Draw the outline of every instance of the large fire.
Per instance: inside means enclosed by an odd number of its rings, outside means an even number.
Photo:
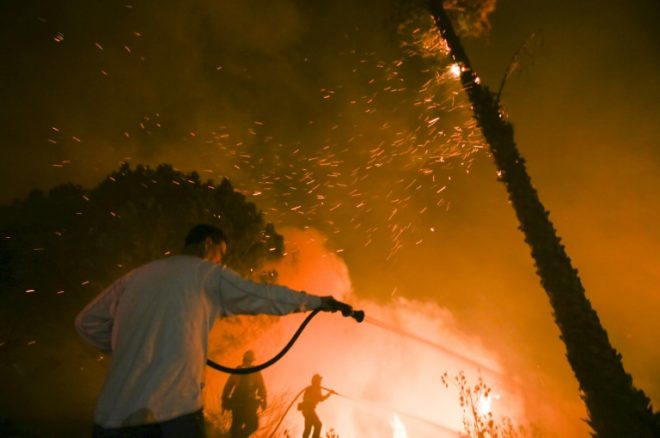
[[[285,413],[286,406],[292,404],[296,395],[309,384],[313,373],[322,374],[324,387],[338,392],[318,406],[317,411],[326,431],[332,430],[340,437],[458,436],[463,430],[464,415],[459,402],[460,388],[443,385],[442,376],[464,374],[468,385],[481,377],[500,396],[475,399],[475,407],[482,416],[491,412],[508,417],[515,423],[524,419],[522,393],[505,375],[492,351],[456,329],[450,312],[434,303],[397,299],[385,305],[361,299],[352,295],[347,268],[337,255],[324,248],[324,239],[318,232],[289,230],[286,234],[288,254],[277,268],[282,283],[317,294],[333,294],[366,311],[367,319],[361,324],[337,314],[319,314],[287,355],[276,364],[263,372],[267,386],[271,408],[262,415],[260,436],[269,436],[274,425],[285,415],[278,433],[288,432],[293,436],[300,435],[303,424],[302,415],[293,408]],[[264,361],[277,353],[303,320],[304,314],[279,318],[273,324],[262,324],[253,318],[254,328],[246,331],[242,345],[223,345],[223,322],[215,327],[211,343],[211,353],[236,366],[244,349],[252,348],[257,352],[258,361]],[[209,369],[206,382],[205,408],[209,416],[220,418],[219,396],[227,376]],[[223,350],[233,352],[228,355],[222,354]]]

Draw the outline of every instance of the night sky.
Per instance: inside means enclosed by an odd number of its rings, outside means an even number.
[[[413,29],[424,28],[424,20],[406,22],[406,10],[389,1],[211,1],[3,1],[0,7],[0,144],[2,148],[0,203],[69,181],[91,188],[124,161],[154,165],[165,162],[216,180],[226,175],[279,226],[313,227],[328,236],[328,246],[346,261],[356,295],[387,301],[392,295],[432,301],[448,308],[463,331],[478,337],[500,355],[513,374],[547,395],[565,414],[565,421],[580,423],[585,414],[547,300],[502,185],[497,182],[493,164],[469,116],[460,86],[448,71],[449,61],[436,53],[432,57],[416,46]],[[481,82],[496,90],[512,58],[530,35],[535,34],[518,58],[517,69],[507,80],[501,98],[533,182],[583,282],[587,294],[635,383],[660,407],[659,293],[660,275],[660,133],[656,124],[660,108],[660,30],[660,4],[655,0],[621,2],[500,0],[490,18],[490,33],[463,40]]]

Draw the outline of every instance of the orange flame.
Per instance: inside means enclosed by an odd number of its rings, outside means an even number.
[[[508,392],[507,403],[501,403],[501,409],[514,421],[523,417],[522,401],[517,396],[517,390],[504,377],[495,355],[479,343],[458,331],[449,311],[433,303],[398,299],[388,304],[379,304],[359,299],[351,294],[351,286],[346,266],[336,254],[325,249],[325,237],[314,231],[287,230],[288,254],[277,268],[281,283],[322,295],[332,294],[364,310],[368,316],[399,329],[401,333],[370,323],[357,324],[353,319],[343,318],[338,314],[319,314],[287,355],[275,365],[263,371],[270,398],[283,399],[287,405],[299,391],[308,385],[313,374],[323,375],[323,386],[334,390],[338,393],[319,405],[317,411],[327,430],[331,428],[340,436],[380,437],[391,435],[402,437],[409,433],[415,436],[457,436],[462,429],[462,413],[456,392],[443,386],[441,379],[442,372],[457,373],[464,370],[465,375],[475,379],[480,374],[495,381],[499,392]],[[305,315],[292,315],[280,318],[234,350],[235,360],[247,348],[256,350],[260,362],[276,354],[290,335],[296,330]],[[205,392],[206,412],[213,416],[219,413],[218,401],[226,376],[209,370]],[[303,424],[302,415],[292,410],[285,417],[283,427],[292,435],[301,434]],[[276,423],[283,411],[262,415],[262,424]],[[216,328],[212,335],[211,350],[217,349],[223,338]],[[414,333],[426,342],[401,334]],[[392,411],[398,412],[397,420],[392,420]],[[408,422],[404,428],[400,416]]]

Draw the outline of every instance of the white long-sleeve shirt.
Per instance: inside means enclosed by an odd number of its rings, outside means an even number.
[[[194,256],[178,255],[149,263],[121,277],[81,311],[75,322],[78,333],[87,341],[98,348],[113,355],[105,382],[97,403],[95,421],[100,426],[110,428],[160,422],[202,409],[201,387],[207,355],[208,335],[214,322],[218,317],[240,314],[265,314],[280,315],[319,308],[320,297],[298,292],[282,286],[259,284],[244,279],[231,270]]]

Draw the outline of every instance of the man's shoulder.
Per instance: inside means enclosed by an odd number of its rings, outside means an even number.
[[[153,260],[142,265],[137,269],[146,269],[162,267],[169,268],[173,268],[179,266],[183,267],[194,266],[212,265],[212,263],[198,257],[181,254],[168,256]]]
[[[129,279],[132,277],[138,278],[146,276],[150,277],[154,275],[158,276],[167,275],[180,275],[186,272],[195,272],[199,270],[207,271],[213,268],[213,264],[200,258],[183,255],[174,255],[153,260],[142,265],[134,269],[123,276],[124,279]]]

